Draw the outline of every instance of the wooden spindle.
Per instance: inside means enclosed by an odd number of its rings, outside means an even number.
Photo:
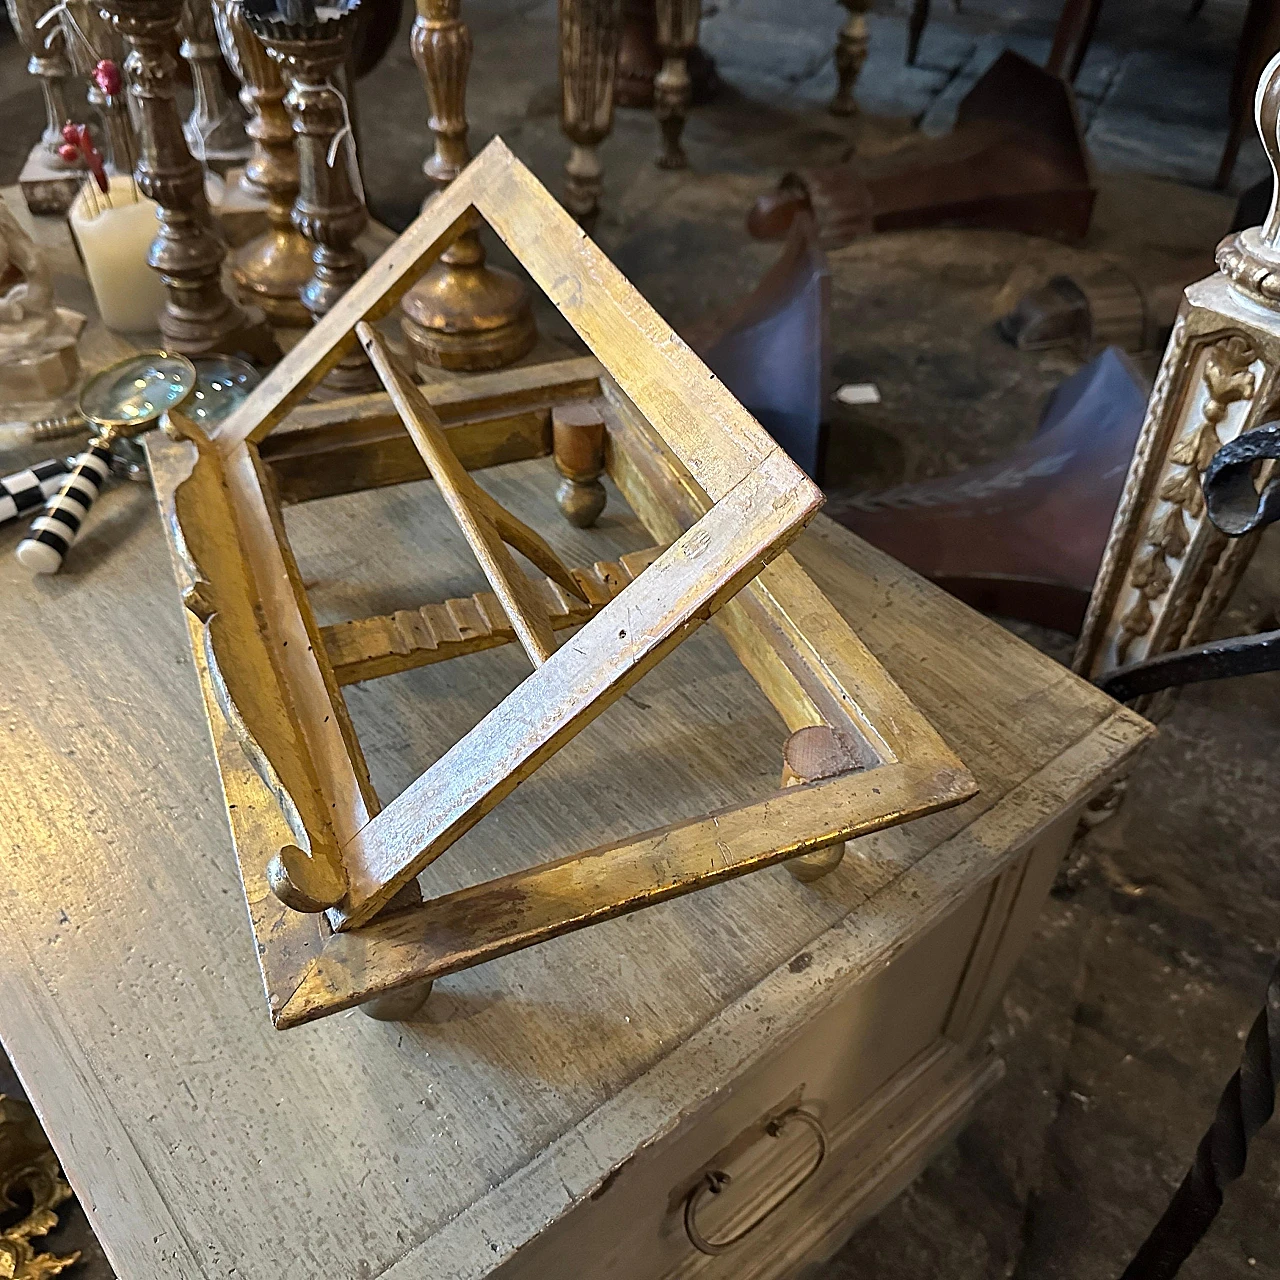
[[[834,53],[834,58],[838,81],[838,86],[828,110],[835,116],[853,116],[858,110],[854,94],[856,83],[866,61],[869,49],[869,32],[866,14],[870,7],[870,0],[840,0],[848,15],[837,37]]]
[[[605,466],[605,424],[600,412],[587,402],[571,402],[553,407],[552,416],[554,459],[562,480],[556,491],[556,501],[562,513],[571,524],[584,528],[594,524],[606,505],[607,495],[600,478]]]
[[[688,66],[689,55],[697,44],[701,12],[701,0],[657,0],[657,20],[658,44],[663,56],[663,64],[654,81],[655,112],[661,128],[664,147],[656,162],[660,168],[683,169],[689,164],[681,142],[692,98],[692,83]]]
[[[598,215],[604,179],[597,149],[613,128],[614,96],[622,18],[621,0],[561,0],[559,7],[560,35],[561,125],[572,146],[565,170],[564,206],[580,224],[590,231]]]

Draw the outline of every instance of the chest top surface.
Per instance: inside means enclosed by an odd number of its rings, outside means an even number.
[[[824,520],[797,543],[797,558],[975,773],[983,793],[962,807],[862,841],[830,878],[806,887],[778,867],[445,979],[415,1022],[378,1025],[355,1012],[281,1034],[270,1027],[244,929],[244,909],[164,543],[145,491],[124,485],[108,493],[74,570],[33,585],[6,556],[2,568],[7,642],[0,650],[6,789],[0,808],[7,927],[0,936],[0,1031],[110,1252],[128,1274],[377,1275],[404,1259],[445,1258],[476,1273],[589,1190],[639,1143],[659,1133],[828,999],[833,973],[847,980],[998,865],[1001,844],[1027,835],[1141,739],[1141,723],[1040,655]],[[776,787],[783,729],[774,712],[711,629],[698,634],[462,841],[435,891]],[[404,581],[401,540],[433,540],[432,590],[474,589],[467,549],[414,484],[291,509],[291,533],[319,611],[393,610],[429,585]],[[389,795],[523,673],[511,646],[350,689],[352,709],[378,780]],[[484,481],[519,514],[550,502],[549,460],[494,469]],[[599,531],[560,530],[565,552],[584,559],[645,544],[646,533],[618,505]],[[1004,814],[995,849],[965,839],[976,819]],[[825,960],[794,974],[787,963],[804,949]],[[928,893],[906,882],[927,871]]]

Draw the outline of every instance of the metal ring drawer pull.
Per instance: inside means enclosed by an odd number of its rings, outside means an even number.
[[[778,1209],[796,1195],[818,1171],[827,1156],[827,1137],[819,1120],[809,1112],[796,1108],[777,1117],[766,1125],[765,1132],[772,1137],[779,1137],[786,1126],[793,1120],[799,1120],[812,1131],[818,1142],[817,1156],[812,1165],[781,1198],[752,1223],[732,1237],[719,1241],[708,1240],[698,1228],[696,1219],[698,1209],[706,1195],[718,1195],[731,1180],[729,1173],[719,1170],[709,1171],[686,1198],[684,1210],[684,1224],[690,1242],[702,1253],[715,1256],[724,1253],[747,1237]]]

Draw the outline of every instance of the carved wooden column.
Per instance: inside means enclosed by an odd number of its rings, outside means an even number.
[[[501,367],[521,358],[533,347],[537,336],[527,290],[514,275],[487,265],[477,225],[460,235],[402,301],[402,328],[418,362],[431,366],[471,371]],[[460,0],[419,0],[411,38],[413,55],[424,81],[430,106],[429,126],[434,138],[434,151],[422,168],[437,192],[448,186],[469,161],[465,97],[472,47],[470,32],[460,17]]]
[[[222,52],[217,37],[211,0],[185,0],[181,23],[182,42],[179,52],[191,69],[194,97],[193,109],[184,125],[184,131],[189,147],[194,155],[221,169],[244,162],[249,155],[249,143],[245,133],[244,120],[237,103],[228,97],[221,79]]]
[[[613,128],[614,93],[622,18],[621,0],[560,0],[560,75],[562,94],[562,129],[573,145],[566,166],[564,206],[589,231],[597,218],[602,190],[602,169],[596,149]]]
[[[662,132],[664,149],[656,161],[660,168],[679,169],[687,167],[688,160],[682,146],[681,139],[692,98],[692,84],[688,64],[689,55],[697,44],[701,10],[700,0],[657,0],[657,22],[658,44],[663,56],[663,64],[654,82],[654,107]]]
[[[870,7],[871,0],[839,0],[849,14],[837,38],[834,55],[839,86],[829,108],[833,115],[848,116],[856,114],[858,110],[854,95],[855,85],[868,56],[869,32],[866,14]]]
[[[1201,475],[1220,445],[1275,419],[1280,385],[1280,210],[1274,198],[1266,224],[1226,237],[1217,250],[1218,273],[1188,288],[1149,401],[1148,410],[1090,603],[1075,660],[1076,670],[1087,677],[1204,641],[1254,551],[1257,534],[1228,540],[1206,517]],[[1257,124],[1274,172],[1280,172],[1280,58],[1274,58],[1263,74],[1256,103]],[[1139,709],[1164,709],[1171,695],[1158,694]]]
[[[250,117],[246,130],[253,147],[244,172],[244,187],[266,203],[269,228],[232,253],[232,275],[243,296],[256,303],[275,324],[299,327],[310,324],[311,316],[299,296],[313,273],[312,247],[292,224],[292,208],[299,189],[299,172],[292,127],[284,103],[286,88],[279,68],[248,24],[243,11],[243,0],[213,0],[216,27],[225,58],[242,85],[241,100]]]
[[[270,54],[282,66],[291,86],[284,100],[296,140],[301,190],[292,210],[293,225],[313,244],[313,271],[299,298],[314,322],[325,316],[365,270],[366,257],[353,243],[369,221],[342,98],[332,84],[332,77],[349,54],[356,24],[356,7],[318,10],[303,3],[301,20],[291,21],[276,11],[267,16],[246,7],[248,23]],[[376,389],[381,383],[358,345],[323,381],[324,394],[349,394]]]
[[[32,148],[18,180],[29,208],[34,214],[63,214],[69,208],[83,179],[83,170],[79,164],[68,165],[58,154],[62,125],[69,119],[64,84],[72,72],[66,54],[62,27],[56,24],[49,32],[51,44],[45,46],[46,29],[37,30],[35,23],[49,6],[38,0],[5,0],[11,24],[23,48],[29,55],[28,72],[39,80],[45,104],[46,124],[39,140]]]
[[[176,61],[173,54],[182,0],[105,0],[104,5],[130,50],[125,65],[141,151],[135,175],[142,192],[158,204],[158,233],[147,258],[166,286],[166,303],[157,321],[167,346],[186,355],[244,350],[264,361],[278,354],[274,341],[256,317],[250,317],[222,291],[220,275],[224,254],[222,242],[213,231],[205,197],[203,170],[187,148],[175,95]]]

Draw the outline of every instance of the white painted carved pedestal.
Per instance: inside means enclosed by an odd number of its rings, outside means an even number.
[[[1205,641],[1257,545],[1257,533],[1229,540],[1207,519],[1201,475],[1220,446],[1276,418],[1280,383],[1280,209],[1274,201],[1265,225],[1228,236],[1217,250],[1218,272],[1187,288],[1158,376],[1087,614],[1075,662],[1077,672],[1089,677]],[[1280,172],[1280,59],[1278,55],[1262,74],[1256,108],[1258,128],[1274,171]],[[1158,694],[1139,703],[1139,709],[1157,714],[1168,706],[1171,694]]]

